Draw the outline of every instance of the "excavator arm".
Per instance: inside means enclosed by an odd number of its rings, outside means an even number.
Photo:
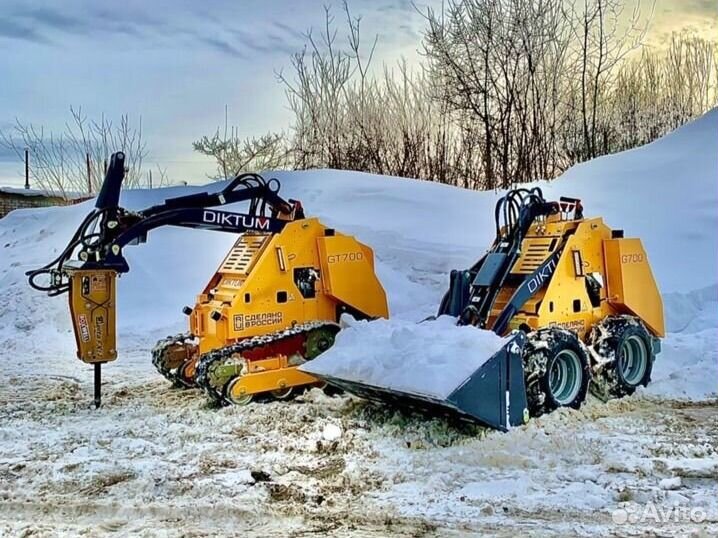
[[[167,199],[161,204],[138,211],[131,211],[119,206],[120,192],[125,175],[124,154],[119,152],[112,155],[104,181],[93,210],[82,222],[61,254],[46,266],[26,272],[30,286],[51,296],[68,293],[78,359],[94,365],[95,406],[99,408],[101,401],[101,365],[117,358],[115,321],[116,315],[116,277],[130,270],[124,255],[125,246],[145,242],[150,231],[166,225],[226,232],[238,234],[250,231],[276,233],[282,230],[288,222],[305,217],[300,202],[293,200],[286,201],[278,195],[280,185],[277,180],[266,181],[257,174],[242,174],[237,176],[221,191],[214,193],[202,193]],[[239,202],[249,202],[249,210],[245,213],[224,211],[214,208]]]

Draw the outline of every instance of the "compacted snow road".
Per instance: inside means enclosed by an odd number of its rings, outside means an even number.
[[[317,388],[287,403],[276,402],[212,410],[198,391],[173,389],[150,370],[139,356],[127,358],[141,374],[133,379],[114,371],[105,384],[105,405],[100,411],[89,408],[90,384],[67,376],[11,376],[0,394],[0,536],[108,535],[183,536],[235,535],[240,536],[379,536],[464,535],[477,532],[499,535],[579,535],[634,534],[683,535],[694,530],[718,533],[718,416],[714,402],[681,402],[636,396],[606,405],[592,400],[580,411],[561,411],[504,434],[379,408],[349,396],[328,397]],[[653,510],[666,516],[656,521]]]

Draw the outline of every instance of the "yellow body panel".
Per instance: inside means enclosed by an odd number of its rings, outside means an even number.
[[[190,319],[190,331],[200,338],[200,354],[243,339],[282,330],[297,324],[312,320],[337,321],[342,309],[351,312],[355,310],[370,318],[389,316],[386,295],[374,272],[372,251],[353,237],[330,231],[314,217],[290,222],[277,234],[245,234],[241,236],[203,292],[199,297]]]
[[[285,356],[281,355],[273,358],[251,361],[247,361],[248,371],[243,373],[231,387],[231,397],[237,399],[250,394],[260,394],[268,391],[281,390],[291,387],[302,386],[317,383],[317,379],[293,366],[288,364],[288,360]]]
[[[328,296],[336,298],[352,308],[361,312],[373,312],[378,314],[372,317],[388,317],[385,292],[378,279],[361,277],[364,275],[374,275],[374,262],[373,251],[368,247],[358,242],[352,236],[335,235],[322,237],[317,239],[323,277],[322,282],[323,292]]]
[[[665,332],[662,300],[659,293],[644,249],[639,239],[611,239],[603,242],[607,277],[607,299],[610,304],[619,311],[639,317],[654,334],[663,337]]]
[[[540,302],[535,322],[538,327],[557,325],[577,333],[580,338],[584,339],[591,327],[610,313],[606,308],[605,302],[601,301],[597,307],[592,305],[586,288],[585,275],[596,272],[603,273],[602,243],[604,239],[611,237],[611,231],[599,217],[582,221],[574,225],[575,231],[568,239],[549,284],[535,299]],[[578,275],[573,252],[578,251],[581,257],[583,275]]]
[[[117,273],[112,270],[86,270],[66,268],[70,281],[69,301],[77,347],[77,357],[85,363],[99,363],[111,361],[117,358],[115,317],[116,307],[115,298]]]
[[[638,239],[612,239],[612,230],[599,218],[572,220],[562,220],[556,215],[534,223],[522,243],[522,254],[512,269],[512,274],[524,277],[534,271],[554,250],[564,235],[568,238],[548,283],[528,300],[510,322],[509,331],[525,325],[534,330],[549,326],[558,326],[573,331],[584,341],[593,326],[609,315],[629,314],[639,317],[654,336],[664,336],[663,307],[659,291],[650,269],[647,257]],[[490,316],[490,325],[510,300],[517,287],[507,284],[498,295]],[[603,281],[598,300],[591,301],[586,281],[589,274]]]

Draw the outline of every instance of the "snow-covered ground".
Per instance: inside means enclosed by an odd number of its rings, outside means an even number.
[[[132,270],[119,281],[120,359],[105,368],[105,405],[100,411],[90,410],[91,370],[76,360],[65,297],[50,299],[28,288],[23,272],[47,262],[60,250],[91,205],[16,211],[0,221],[0,361],[6,380],[0,387],[0,535],[143,534],[147,536],[350,534],[378,535],[547,534],[684,534],[694,528],[718,533],[718,416],[715,399],[718,383],[718,111],[713,112],[648,146],[576,166],[555,182],[542,184],[547,197],[572,196],[583,198],[586,216],[602,215],[610,226],[642,238],[665,298],[668,333],[649,388],[632,397],[605,405],[591,400],[581,411],[560,411],[505,434],[449,424],[372,406],[350,396],[328,397],[315,390],[289,403],[258,404],[243,408],[209,409],[199,392],[173,390],[152,370],[148,351],[156,339],[183,329],[182,305],[190,304],[235,238],[219,233],[172,229],[152,231],[148,244],[126,250]],[[278,172],[285,196],[301,199],[309,214],[372,245],[380,274],[400,336],[411,337],[410,323],[434,314],[452,269],[469,266],[491,242],[493,206],[500,193],[478,193],[430,183],[336,171]],[[199,188],[125,192],[122,204],[137,209]],[[340,349],[345,354],[362,351],[362,324]],[[394,341],[405,348],[414,344],[398,336]]]

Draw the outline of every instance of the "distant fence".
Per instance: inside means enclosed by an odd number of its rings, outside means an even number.
[[[74,197],[67,199],[38,190],[20,189],[14,188],[0,187],[0,218],[2,218],[15,209],[55,206],[71,205],[86,200],[88,197]]]

